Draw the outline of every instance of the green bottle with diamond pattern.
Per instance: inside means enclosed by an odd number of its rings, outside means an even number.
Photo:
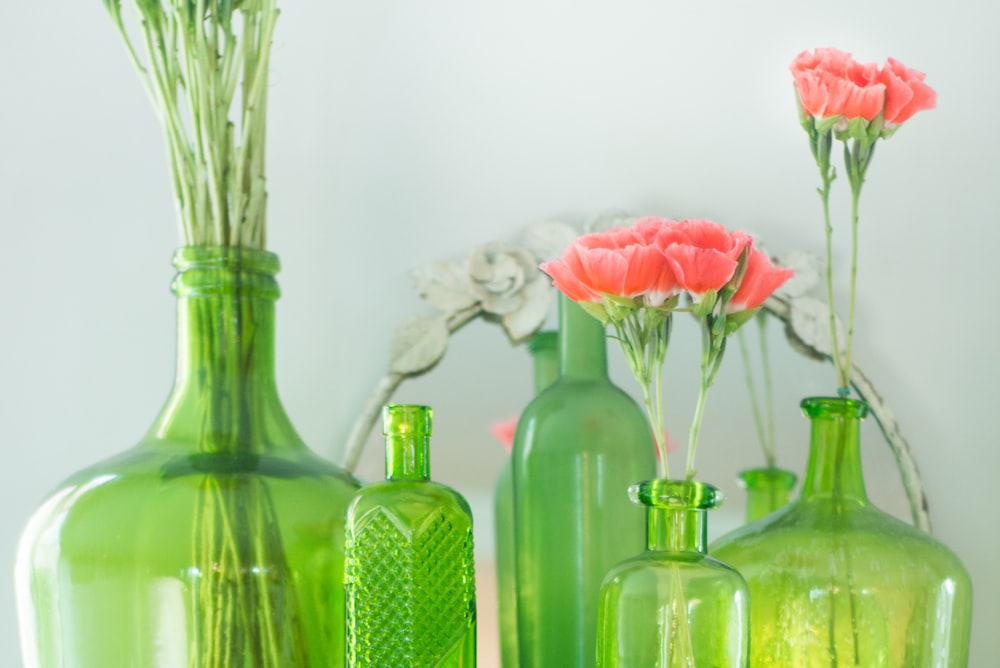
[[[416,405],[388,405],[383,412],[386,454],[386,480],[361,489],[350,506],[347,514],[345,580],[347,606],[347,665],[352,667],[463,668],[476,666],[476,604],[471,510],[463,497],[453,490],[430,480],[428,448],[433,414],[429,407]]]

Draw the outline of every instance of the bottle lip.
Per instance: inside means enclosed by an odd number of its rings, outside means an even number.
[[[383,434],[387,436],[392,435],[421,435],[430,436],[432,432],[433,411],[430,406],[413,404],[390,404],[383,407]]]
[[[784,469],[776,467],[759,467],[741,471],[738,475],[740,486],[745,489],[753,487],[763,482],[767,482],[792,489],[799,478],[794,472]]]
[[[555,349],[558,344],[558,332],[553,330],[547,330],[538,332],[531,337],[528,342],[529,351],[532,353],[550,349]]]
[[[173,266],[180,272],[198,268],[204,269],[219,268],[226,268],[230,269],[238,267],[243,270],[259,272],[274,275],[280,271],[280,261],[276,254],[267,250],[249,247],[236,246],[198,245],[179,247],[173,255]]]
[[[660,478],[643,481],[629,487],[629,495],[633,503],[653,507],[696,510],[704,510],[716,508],[722,505],[725,497],[720,489],[710,484],[697,481],[665,479]]]
[[[832,417],[848,417],[863,418],[867,416],[869,409],[868,403],[862,400],[843,397],[809,397],[802,400],[800,405],[804,414],[811,418]]]

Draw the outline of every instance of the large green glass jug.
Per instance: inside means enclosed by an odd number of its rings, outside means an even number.
[[[526,407],[517,426],[512,456],[514,481],[519,662],[520,668],[589,667],[595,664],[597,596],[603,577],[612,566],[633,554],[644,538],[644,512],[630,503],[624,491],[635,482],[656,476],[651,426],[635,401],[610,381],[607,374],[606,340],[603,326],[565,296],[559,296],[559,378]]]
[[[751,601],[751,665],[757,668],[797,666],[803,668],[964,668],[967,664],[971,617],[972,587],[965,568],[951,551],[922,531],[873,507],[867,498],[860,463],[859,424],[868,411],[865,402],[843,398],[809,398],[801,404],[811,420],[811,446],[805,479],[797,501],[716,541],[709,553],[739,570],[749,585]]]
[[[224,247],[186,247],[176,253],[174,291],[178,299],[178,358],[175,385],[158,419],[138,446],[70,477],[49,496],[31,518],[20,543],[17,565],[17,589],[24,662],[28,668],[133,668],[137,666],[181,666],[189,668],[320,666],[343,665],[344,641],[343,537],[345,511],[359,484],[350,476],[312,453],[298,437],[278,399],[274,375],[274,305],[277,295],[278,257],[265,251]]]

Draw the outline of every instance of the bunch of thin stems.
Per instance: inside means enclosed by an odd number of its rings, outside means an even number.
[[[133,40],[122,16],[122,0],[104,1],[163,126],[183,241],[188,245],[223,245],[265,248],[266,238],[265,130],[270,49],[278,13],[275,0],[132,0],[139,37]]]
[[[761,407],[754,378],[751,354],[746,340],[745,331],[741,328],[737,333],[744,369],[744,376],[747,387],[758,440],[762,449],[767,467],[772,468],[776,466],[776,437],[773,392],[773,385],[770,366],[770,358],[766,327],[768,315],[766,310],[761,310],[754,318],[758,326],[758,339],[760,359],[762,371],[763,399],[764,407]]]

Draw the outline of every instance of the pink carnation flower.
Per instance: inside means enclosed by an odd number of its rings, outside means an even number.
[[[886,86],[886,97],[884,121],[889,128],[902,124],[919,111],[935,108],[936,103],[936,92],[924,82],[925,74],[908,68],[897,60],[889,58],[886,64],[879,72],[879,81]]]
[[[542,264],[541,269],[553,278],[554,286],[575,301],[601,302],[604,294],[627,298],[642,298],[647,305],[658,306],[678,292],[677,283],[670,266],[664,261],[663,254],[654,246],[644,242],[630,227],[585,235],[569,246],[560,259]]]
[[[511,417],[495,423],[491,426],[491,433],[503,446],[508,453],[512,451],[512,448],[517,425],[519,420],[519,415],[515,415]]]
[[[839,116],[846,120],[860,117],[869,122],[882,111],[886,100],[886,84],[879,81],[879,70],[875,64],[862,64],[855,61],[851,55],[833,48],[821,48],[811,52],[802,52],[795,59],[790,67],[802,109],[816,118],[831,118]]]

